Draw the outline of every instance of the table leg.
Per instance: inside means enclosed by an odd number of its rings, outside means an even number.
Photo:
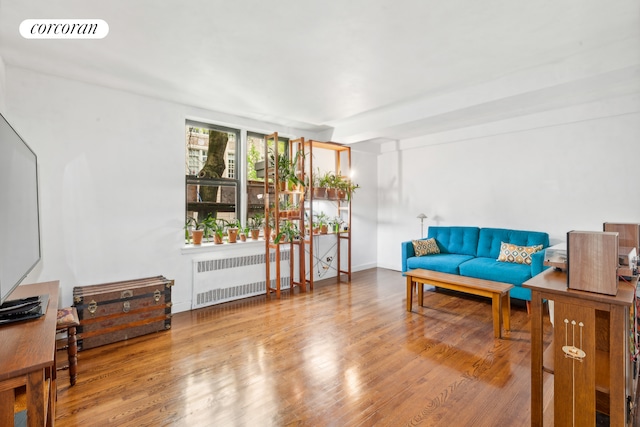
[[[44,411],[45,405],[44,386],[44,368],[27,374],[26,392],[27,394],[27,424],[29,427],[36,426],[43,426],[46,422],[46,415]]]
[[[407,292],[407,311],[410,312],[412,308],[412,299],[413,295],[414,283],[411,276],[407,276],[406,280]]]
[[[501,338],[501,331],[502,299],[500,294],[494,293],[492,296],[492,312],[493,320],[494,338]]]
[[[416,282],[416,285],[418,288],[417,292],[418,296],[418,302],[419,306],[424,307],[424,302],[423,304],[424,298],[424,282]]]
[[[510,293],[508,290],[502,297],[502,315],[503,323],[505,331],[510,331]]]
[[[0,425],[7,426],[12,426],[14,423],[14,415],[15,393],[13,388],[8,389],[0,391]]]
[[[543,341],[542,305],[541,296],[539,292],[532,290],[531,309],[531,426],[543,426]]]

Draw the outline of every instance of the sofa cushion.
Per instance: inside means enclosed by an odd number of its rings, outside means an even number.
[[[478,238],[480,229],[477,227],[460,227],[438,226],[430,226],[428,230],[428,238],[435,238],[441,253],[448,254],[455,254],[475,256],[478,244]]]
[[[498,261],[494,258],[478,257],[460,264],[459,269],[461,275],[482,279],[507,283],[520,286],[527,280],[531,278],[531,268],[529,265],[503,262]]]
[[[414,246],[414,251],[416,256],[422,256],[440,253],[438,246],[434,238],[428,239],[412,240],[413,248]]]
[[[531,265],[532,261],[531,257],[533,253],[535,253],[543,249],[543,245],[529,246],[520,246],[503,242],[501,244],[500,253],[497,260],[501,262],[507,262]]]
[[[462,263],[474,258],[470,255],[444,254],[440,253],[427,256],[417,257],[411,257],[407,259],[407,269],[415,269],[419,268],[437,271],[452,274],[459,274],[458,266]]]
[[[516,230],[509,229],[487,228],[482,228],[479,232],[479,236],[477,252],[476,256],[491,258],[495,260],[499,257],[500,251],[501,243],[504,242],[520,246],[533,246],[542,245],[544,249],[549,246],[549,239],[548,234],[543,232]]]

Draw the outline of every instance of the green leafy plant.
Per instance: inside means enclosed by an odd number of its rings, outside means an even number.
[[[328,215],[323,212],[321,212],[316,215],[316,220],[315,222],[320,226],[325,225],[325,226],[329,224],[329,219]]]
[[[329,223],[331,227],[335,233],[339,233],[340,231],[340,227],[344,222],[344,220],[338,216],[336,216],[329,221]]]
[[[208,239],[213,236],[220,243],[226,231],[227,221],[221,218],[216,218],[208,214],[206,218],[202,221],[204,232],[204,237]]]
[[[249,218],[248,219],[247,224],[250,229],[260,229],[264,224],[264,214],[263,214],[258,213],[253,216]]]
[[[334,173],[329,171],[324,173],[320,175],[320,171],[318,168],[317,186],[320,187],[329,188],[333,187],[336,178]]]
[[[285,237],[284,241],[288,242],[292,242],[300,238],[300,231],[298,227],[294,222],[288,220],[284,220],[280,225],[279,232],[274,239],[274,243],[280,243]]]
[[[188,244],[190,236],[190,231],[194,229],[197,229],[197,222],[195,218],[191,217],[187,217],[185,221],[184,229],[185,231],[185,240]]]

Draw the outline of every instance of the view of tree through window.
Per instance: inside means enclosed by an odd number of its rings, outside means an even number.
[[[246,132],[246,146],[241,139],[241,130],[205,123],[187,120],[185,127],[186,218],[200,222],[208,216],[227,220],[238,219],[245,225],[247,218],[240,218],[241,197],[247,197],[247,217],[264,212],[264,203],[262,197],[264,190],[264,175],[256,170],[256,164],[265,160],[265,135],[253,132]],[[279,137],[278,153],[287,153],[288,139]],[[242,168],[246,168],[247,180],[247,188],[240,188]],[[274,149],[269,147],[267,157]],[[246,162],[240,160],[244,158]]]
[[[187,218],[192,218],[197,221],[201,221],[208,216],[230,220],[238,217],[239,184],[236,158],[239,148],[240,133],[239,129],[233,129],[202,123],[187,121],[185,128],[186,138],[186,192],[187,196],[186,207]]]

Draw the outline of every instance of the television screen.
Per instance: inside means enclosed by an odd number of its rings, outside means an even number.
[[[6,120],[4,116],[0,115],[0,304],[4,302],[11,293],[24,279],[40,260],[41,256],[39,220],[37,158],[35,154]]]

